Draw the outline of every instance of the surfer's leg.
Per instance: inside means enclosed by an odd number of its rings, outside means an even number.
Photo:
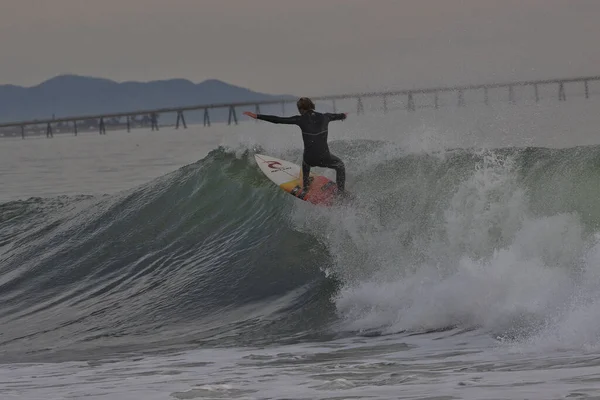
[[[303,161],[302,166],[303,187],[306,191],[308,188],[310,183],[309,179],[310,177],[310,172],[311,166],[305,161]]]
[[[345,188],[345,166],[341,159],[334,155],[330,155],[328,159],[323,162],[321,166],[327,168],[333,168],[336,172],[336,183],[340,192],[344,192]]]

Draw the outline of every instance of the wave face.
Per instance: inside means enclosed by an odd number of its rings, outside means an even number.
[[[334,142],[333,149],[344,158],[348,167],[350,189],[358,196],[351,206],[323,208],[299,201],[275,188],[255,166],[252,150],[238,154],[219,147],[203,159],[142,186],[117,195],[64,197],[11,202],[0,205],[0,350],[3,360],[93,357],[110,353],[206,346],[259,345],[307,340],[326,340],[334,336],[417,332],[454,328],[479,329],[498,338],[567,345],[594,345],[600,331],[600,241],[600,148],[467,150],[451,150],[427,154],[407,154],[379,141]],[[300,153],[279,155],[296,161]]]

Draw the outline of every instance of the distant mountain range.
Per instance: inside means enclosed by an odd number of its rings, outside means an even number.
[[[197,84],[185,79],[176,79],[146,82],[127,82],[119,83],[111,80],[73,75],[61,75],[32,87],[23,87],[11,85],[0,85],[0,122],[4,122],[95,114],[123,112],[155,108],[189,106],[202,104],[291,99],[296,96],[264,94],[216,80],[207,80]],[[226,110],[211,112],[211,120],[218,121],[226,117]],[[185,118],[190,122],[203,120],[199,111]],[[174,116],[167,117],[174,120]]]

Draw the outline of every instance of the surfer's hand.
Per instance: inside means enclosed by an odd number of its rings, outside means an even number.
[[[257,114],[250,112],[246,111],[248,112],[244,112],[243,114],[252,118],[255,119],[257,118]]]

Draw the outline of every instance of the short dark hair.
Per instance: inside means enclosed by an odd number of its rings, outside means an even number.
[[[297,107],[300,113],[303,113],[315,109],[315,106],[312,100],[306,97],[301,97],[297,102]]]

